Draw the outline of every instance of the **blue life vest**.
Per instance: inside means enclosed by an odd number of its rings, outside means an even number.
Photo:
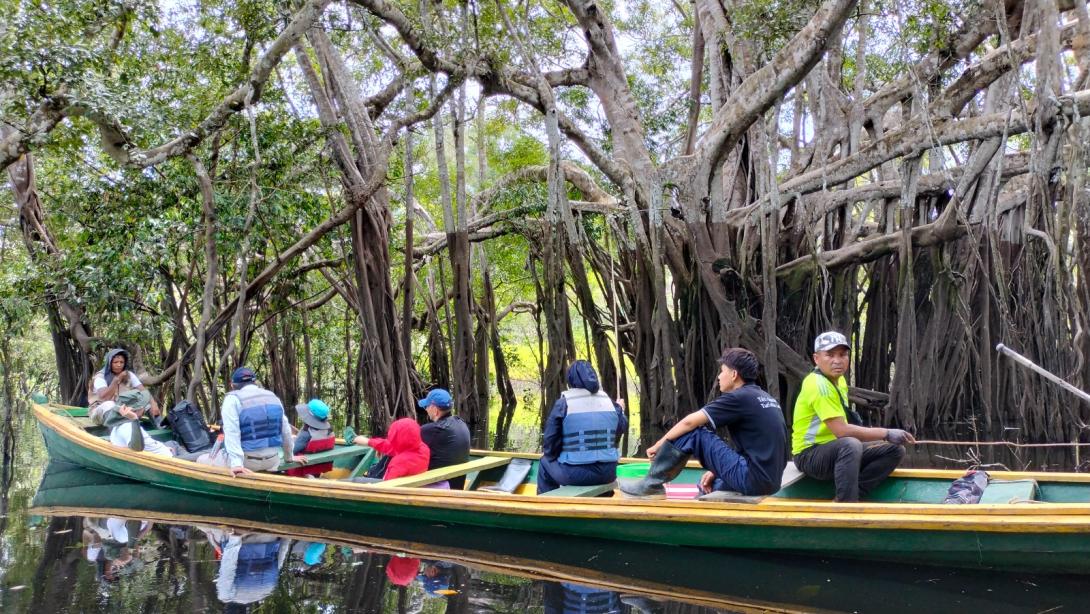
[[[255,589],[270,589],[277,584],[279,572],[279,555],[281,543],[279,539],[267,542],[244,542],[240,545],[235,573],[235,581],[234,586],[237,594],[241,591],[244,595]]]
[[[558,459],[563,464],[582,465],[603,462],[618,462],[620,453],[614,445],[618,427],[618,419],[616,410],[611,399],[602,391],[592,394],[584,389],[570,389],[562,392],[567,405],[567,413],[562,423],[563,429],[562,451]]]
[[[613,612],[620,612],[622,606],[617,592],[568,583],[561,583],[564,593],[563,614],[603,614]]]
[[[282,445],[281,427],[284,413],[282,403],[272,392],[254,385],[249,385],[241,389],[227,393],[235,396],[240,402],[241,407],[239,413],[240,437],[241,446],[245,452],[273,447],[278,447]]]

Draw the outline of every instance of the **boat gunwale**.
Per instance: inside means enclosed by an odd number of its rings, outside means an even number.
[[[89,433],[71,419],[37,403],[32,403],[37,420],[66,440],[89,451],[152,470],[246,490],[256,490],[321,499],[330,498],[380,504],[460,510],[470,512],[532,516],[793,527],[900,529],[931,531],[976,531],[1010,533],[1073,533],[1090,531],[1090,503],[988,504],[968,506],[904,503],[897,504],[783,500],[772,503],[743,504],[681,500],[652,501],[625,499],[562,497],[545,500],[536,496],[472,491],[448,491],[419,487],[378,487],[367,484],[329,480],[315,480],[270,474],[254,474],[233,478],[228,470],[121,448]],[[496,456],[538,458],[532,454],[496,452]],[[1090,476],[1082,474],[1056,474],[1084,478],[1074,482],[1090,481]],[[944,470],[911,470],[932,473]]]

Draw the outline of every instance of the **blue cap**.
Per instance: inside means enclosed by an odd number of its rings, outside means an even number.
[[[311,543],[306,549],[304,555],[304,563],[311,566],[321,563],[327,545],[323,543]]]
[[[306,404],[312,415],[320,420],[325,420],[329,417],[330,409],[324,402],[319,399],[312,399]]]
[[[247,367],[239,367],[232,373],[231,380],[235,384],[254,382],[256,379],[256,375],[253,370]]]
[[[440,388],[435,388],[429,392],[427,396],[423,399],[418,400],[418,406],[424,409],[433,404],[442,409],[450,409],[453,401],[451,395],[447,390]]]

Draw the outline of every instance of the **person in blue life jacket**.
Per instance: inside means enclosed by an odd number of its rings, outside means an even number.
[[[202,528],[219,556],[220,563],[216,578],[217,598],[231,611],[247,611],[253,605],[268,597],[277,587],[281,570],[291,549],[291,540],[273,535],[250,533],[238,533],[209,528]]]
[[[555,403],[546,422],[543,438],[543,451],[538,470],[537,493],[541,494],[566,485],[589,486],[615,482],[617,464],[620,456],[617,445],[621,436],[628,428],[628,422],[623,412],[623,401],[615,402],[602,390],[596,372],[590,363],[584,360],[576,360],[566,373],[569,387]]]
[[[257,385],[255,372],[247,367],[241,367],[232,372],[231,383],[232,390],[225,395],[221,408],[221,416],[224,440],[222,448],[200,456],[196,462],[217,466],[228,467],[234,476],[259,471],[275,471],[281,463],[281,450],[285,459],[306,464],[306,456],[293,455],[292,431],[280,400],[274,393]]]
[[[545,581],[542,588],[544,614],[610,614],[623,611],[623,604],[620,596],[617,592],[602,588],[586,586],[567,582],[559,582]]]
[[[691,456],[695,456],[707,471],[701,477],[699,487],[702,492],[723,491],[735,492],[745,496],[769,495],[779,490],[787,458],[787,432],[783,413],[779,403],[757,384],[759,364],[754,354],[742,348],[728,348],[719,359],[721,368],[717,379],[720,395],[701,409],[691,413],[676,424],[657,442],[646,450],[652,464],[645,478],[619,480],[622,495],[629,498],[666,499],[665,483],[679,476]],[[715,431],[723,427],[729,431],[734,448],[722,440]]]

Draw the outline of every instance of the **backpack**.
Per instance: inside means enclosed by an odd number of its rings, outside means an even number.
[[[176,440],[180,441],[187,451],[191,453],[206,450],[213,445],[214,439],[203,415],[195,405],[184,399],[176,405],[169,413],[167,417],[168,424]]]

